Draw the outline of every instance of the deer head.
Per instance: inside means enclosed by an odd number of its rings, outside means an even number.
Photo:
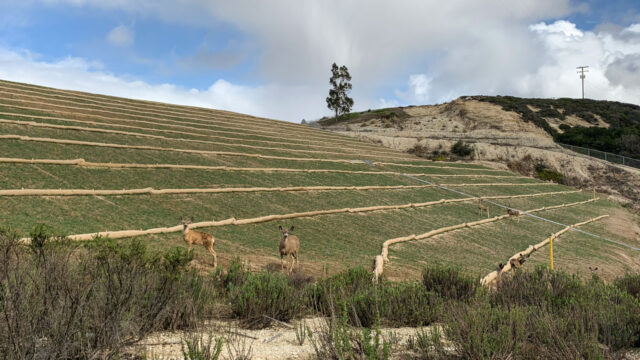
[[[285,229],[281,226],[279,226],[279,230],[283,233],[283,238],[286,239],[289,235],[290,232],[293,232],[294,228],[294,226],[291,226],[291,228],[287,230],[288,229]]]
[[[191,223],[193,223],[193,217],[191,217],[188,221],[187,219],[183,219],[183,217],[180,217],[180,221],[183,226],[183,231],[186,231]]]

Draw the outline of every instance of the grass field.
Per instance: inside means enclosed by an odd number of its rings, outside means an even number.
[[[425,185],[401,174],[408,173],[430,182],[445,184],[472,196],[522,195],[573,190],[565,187],[465,163],[432,162],[341,135],[284,122],[221,111],[116,98],[0,81],[0,190],[25,189],[171,189],[249,187]],[[274,214],[383,205],[398,205],[468,197],[436,187],[370,190],[348,190],[136,195],[30,196],[0,196],[0,224],[26,235],[37,223],[46,223],[66,235],[104,231],[145,229],[178,225],[179,216],[195,217],[196,221],[251,218]],[[255,269],[279,263],[277,249],[280,235],[277,227],[294,225],[301,240],[301,262],[303,271],[317,276],[327,266],[330,273],[358,265],[369,266],[385,240],[481,219],[475,201],[394,210],[324,215],[246,225],[232,225],[201,229],[213,233],[221,266],[226,266],[235,255],[247,259]],[[509,218],[391,247],[390,262],[384,269],[390,278],[416,277],[423,265],[437,263],[458,265],[470,272],[484,274],[516,253],[564,227],[527,216],[517,222]],[[589,266],[598,267],[603,278],[610,278],[640,267],[639,252],[571,231],[556,242],[556,267],[590,277]],[[609,200],[602,200],[559,209],[541,211],[536,215],[569,225],[608,213],[613,220],[595,222],[584,226],[584,230],[639,247],[638,234],[624,230],[624,224],[637,223],[639,219]],[[496,200],[502,204],[523,210],[583,201],[593,197],[587,192]],[[176,246],[185,246],[179,232],[141,237],[159,251]],[[107,163],[224,166],[235,169],[146,168],[109,168]],[[12,163],[10,159],[81,159],[98,164],[92,166]],[[196,258],[201,265],[211,263],[203,248],[196,249]],[[530,263],[546,264],[546,255],[538,251]],[[503,209],[490,204],[491,216],[505,214]],[[327,170],[323,172],[303,172],[298,170]]]

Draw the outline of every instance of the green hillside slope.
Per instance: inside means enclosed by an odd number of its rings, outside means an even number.
[[[318,275],[326,264],[331,272],[358,265],[369,265],[385,240],[482,219],[475,200],[391,209],[344,211],[340,209],[390,205],[404,205],[475,196],[505,196],[541,194],[537,196],[494,199],[499,203],[523,210],[581,202],[593,196],[565,187],[465,163],[432,162],[341,135],[294,124],[223,111],[124,99],[0,81],[0,226],[9,227],[25,235],[38,223],[47,223],[66,235],[177,226],[181,216],[194,217],[197,222],[234,218],[238,220],[321,210],[337,210],[331,214],[298,216],[288,219],[201,228],[215,236],[219,263],[225,267],[234,256],[244,257],[256,268],[278,263],[279,225],[294,226],[301,241],[301,262],[304,272]],[[390,277],[413,277],[425,263],[452,263],[473,272],[488,273],[500,262],[564,227],[530,217],[522,217],[519,221],[504,219],[422,240],[406,242],[390,248],[390,263],[384,268]],[[635,251],[574,232],[556,245],[560,260],[555,267],[587,275],[589,265],[602,266],[604,277],[611,277],[639,264]],[[607,213],[614,217],[631,216],[606,199],[535,213],[539,216],[568,225]],[[175,246],[185,246],[178,231],[141,237],[159,251]],[[629,243],[607,220],[585,225],[584,230]],[[55,189],[104,191],[96,194],[55,194]],[[196,248],[196,257],[201,264],[211,263],[204,249]],[[445,185],[464,194],[428,185],[414,178]],[[504,209],[488,203],[492,216],[505,214]],[[124,190],[143,192],[139,194],[107,194],[105,190]],[[153,194],[148,188],[168,191]],[[544,256],[531,262],[544,263]],[[375,186],[372,190],[352,187]]]

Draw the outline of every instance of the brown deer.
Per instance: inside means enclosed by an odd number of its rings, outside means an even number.
[[[383,272],[383,267],[384,261],[382,255],[376,255],[373,261],[372,268],[372,273],[373,275],[372,280],[374,283],[378,283],[379,278]]]
[[[478,208],[481,216],[484,210],[487,214],[487,218],[489,218],[490,217],[489,212],[489,207],[485,205],[483,205],[481,199],[478,199]]]
[[[294,229],[293,225],[289,230],[283,229],[283,227],[279,225],[279,229],[282,233],[283,237],[279,245],[279,250],[281,258],[281,269],[284,271],[283,258],[286,254],[287,258],[287,262],[289,262],[289,258],[293,257],[291,264],[286,271],[290,272],[293,270],[294,262],[295,262],[297,268],[299,268],[298,255],[300,244],[299,238],[294,235],[289,235]]]
[[[516,258],[514,258],[510,259],[510,264],[513,269],[515,269],[522,266],[526,261],[530,254],[526,254],[526,255],[521,254]]]
[[[510,217],[514,217],[516,218],[518,223],[519,223],[519,220],[520,212],[517,210],[509,208],[507,208],[507,212]]]
[[[188,220],[184,219],[180,216],[180,221],[183,226],[182,232],[183,236],[183,240],[188,244],[188,249],[190,252],[193,244],[202,245],[213,257],[213,263],[214,269],[217,265],[217,258],[216,253],[213,248],[215,241],[213,235],[206,233],[189,229],[189,225],[193,222],[193,216]]]

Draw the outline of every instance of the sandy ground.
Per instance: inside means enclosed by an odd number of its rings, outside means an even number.
[[[295,326],[299,324],[298,320],[290,324],[276,324],[266,329],[258,330],[246,330],[239,328],[237,323],[232,322],[211,321],[206,323],[203,330],[194,334],[204,336],[205,342],[211,335],[215,338],[222,337],[226,339],[221,359],[234,358],[240,353],[246,353],[250,351],[253,360],[300,359],[311,359],[315,357],[315,353],[312,342],[307,338],[301,346],[296,339]],[[129,350],[134,353],[145,355],[150,359],[163,360],[174,360],[183,359],[181,349],[185,334],[181,332],[159,332],[148,337]],[[416,334],[421,329],[417,328],[386,328],[381,330],[383,338],[391,341],[396,349],[402,351],[406,346],[408,339]],[[323,318],[308,318],[300,321],[307,326],[313,334],[318,334],[326,323]]]

